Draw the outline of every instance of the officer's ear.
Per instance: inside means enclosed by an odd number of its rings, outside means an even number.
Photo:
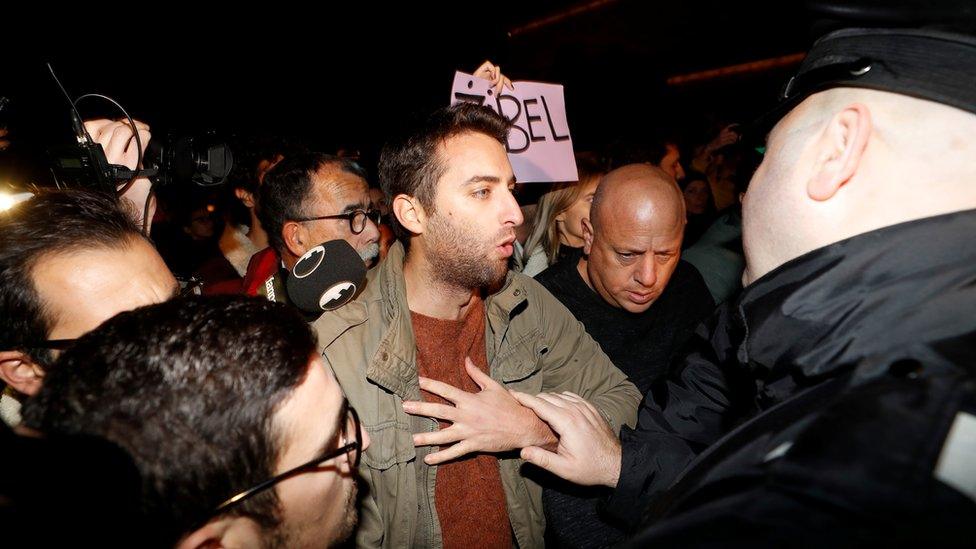
[[[833,197],[855,175],[862,160],[872,129],[872,123],[869,109],[861,103],[854,103],[844,108],[832,117],[815,143],[815,153],[813,170],[807,185],[807,193],[810,198],[817,201],[825,201]]]
[[[398,194],[392,201],[391,209],[401,225],[411,233],[417,235],[423,234],[427,223],[427,215],[425,210],[416,197],[411,196],[404,194]]]
[[[20,351],[1,351],[0,356],[0,380],[20,394],[31,396],[35,395],[41,388],[44,376],[44,369],[28,355]]]

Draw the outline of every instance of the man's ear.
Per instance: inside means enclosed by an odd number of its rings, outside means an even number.
[[[588,256],[591,252],[592,244],[593,246],[594,232],[590,219],[587,217],[582,217],[581,221],[584,243],[584,254]]]
[[[872,123],[869,109],[864,105],[857,102],[846,107],[831,118],[816,144],[816,155],[814,168],[807,186],[808,196],[813,200],[824,201],[833,197],[841,187],[847,183],[855,174],[862,160],[872,129]]]
[[[264,545],[260,526],[253,519],[239,516],[222,516],[212,520],[205,525],[186,536],[176,544],[176,549],[215,549],[227,547],[255,547]]]
[[[253,196],[250,192],[245,189],[241,188],[235,188],[234,192],[237,198],[248,208],[255,208],[255,201]]]
[[[400,194],[393,198],[391,208],[394,214],[401,225],[410,232],[417,235],[423,234],[427,221],[426,213],[423,207],[416,198],[405,194]]]
[[[308,242],[310,236],[307,230],[301,223],[293,221],[286,221],[282,228],[282,236],[285,246],[290,253],[297,257],[304,255],[310,248],[319,243],[314,243]]]
[[[19,393],[28,396],[33,396],[39,391],[43,382],[44,374],[44,369],[25,353],[18,351],[1,351],[0,356],[0,379],[10,387]]]

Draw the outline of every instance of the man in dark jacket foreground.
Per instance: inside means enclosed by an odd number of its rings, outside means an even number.
[[[768,139],[765,159],[754,176],[743,205],[746,289],[700,328],[668,380],[646,394],[636,430],[625,429],[619,444],[587,403],[572,395],[517,395],[561,436],[556,452],[523,448],[525,459],[571,481],[616,488],[602,511],[634,531],[634,546],[777,545],[954,544],[976,540],[976,374],[976,129],[976,39],[940,31],[847,29],[818,40],[785,92]]]

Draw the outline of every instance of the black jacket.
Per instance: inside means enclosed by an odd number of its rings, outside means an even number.
[[[673,370],[669,381],[654,388],[642,405],[637,429],[624,431],[621,478],[604,510],[620,524],[643,527],[632,541],[633,546],[770,545],[862,545],[868,543],[923,544],[970,543],[976,538],[976,495],[937,478],[940,461],[947,454],[950,425],[976,408],[976,211],[965,211],[887,227],[818,249],[778,268],[744,290],[739,299],[722,307],[696,334],[686,358]],[[976,458],[968,468],[969,485],[976,488]]]
[[[672,356],[693,334],[696,327],[715,310],[715,304],[701,274],[689,262],[679,261],[664,291],[645,312],[635,314],[609,304],[597,292],[590,288],[579,273],[577,262],[559,262],[537,275],[536,280],[552,293],[581,323],[617,367],[627,375],[643,394],[649,390],[651,383],[665,375]]]

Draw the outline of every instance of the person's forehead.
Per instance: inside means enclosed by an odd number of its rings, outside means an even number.
[[[596,191],[600,183],[601,178],[597,177],[593,177],[579,183],[582,186],[580,190],[580,198],[584,198],[588,196],[592,196]]]
[[[134,236],[126,246],[118,248],[97,248],[50,254],[40,259],[32,271],[32,277],[39,295],[55,321],[50,333],[57,338],[78,337],[116,314],[150,304],[159,303],[172,297],[179,286],[159,255],[149,243]]]
[[[313,180],[317,200],[336,205],[340,207],[362,201],[369,193],[368,185],[363,178],[355,174],[330,166],[319,170],[315,175]]]
[[[448,180],[457,184],[462,184],[470,178],[477,176],[487,176],[498,177],[503,183],[507,183],[513,176],[513,171],[504,147],[501,143],[489,136],[481,133],[468,132],[448,138],[438,147],[438,152],[446,168],[442,180]]]
[[[669,226],[661,224],[652,225],[631,222],[631,223],[614,224],[606,230],[600,232],[598,237],[617,250],[646,251],[660,251],[672,248],[675,241],[680,239],[683,233],[683,229],[680,225],[676,226]]]
[[[606,204],[612,208],[604,208],[601,212],[600,222],[596,229],[596,236],[617,247],[631,247],[635,249],[658,249],[662,246],[666,246],[677,237],[683,235],[683,225],[675,214],[652,204],[634,201],[626,203]]]

